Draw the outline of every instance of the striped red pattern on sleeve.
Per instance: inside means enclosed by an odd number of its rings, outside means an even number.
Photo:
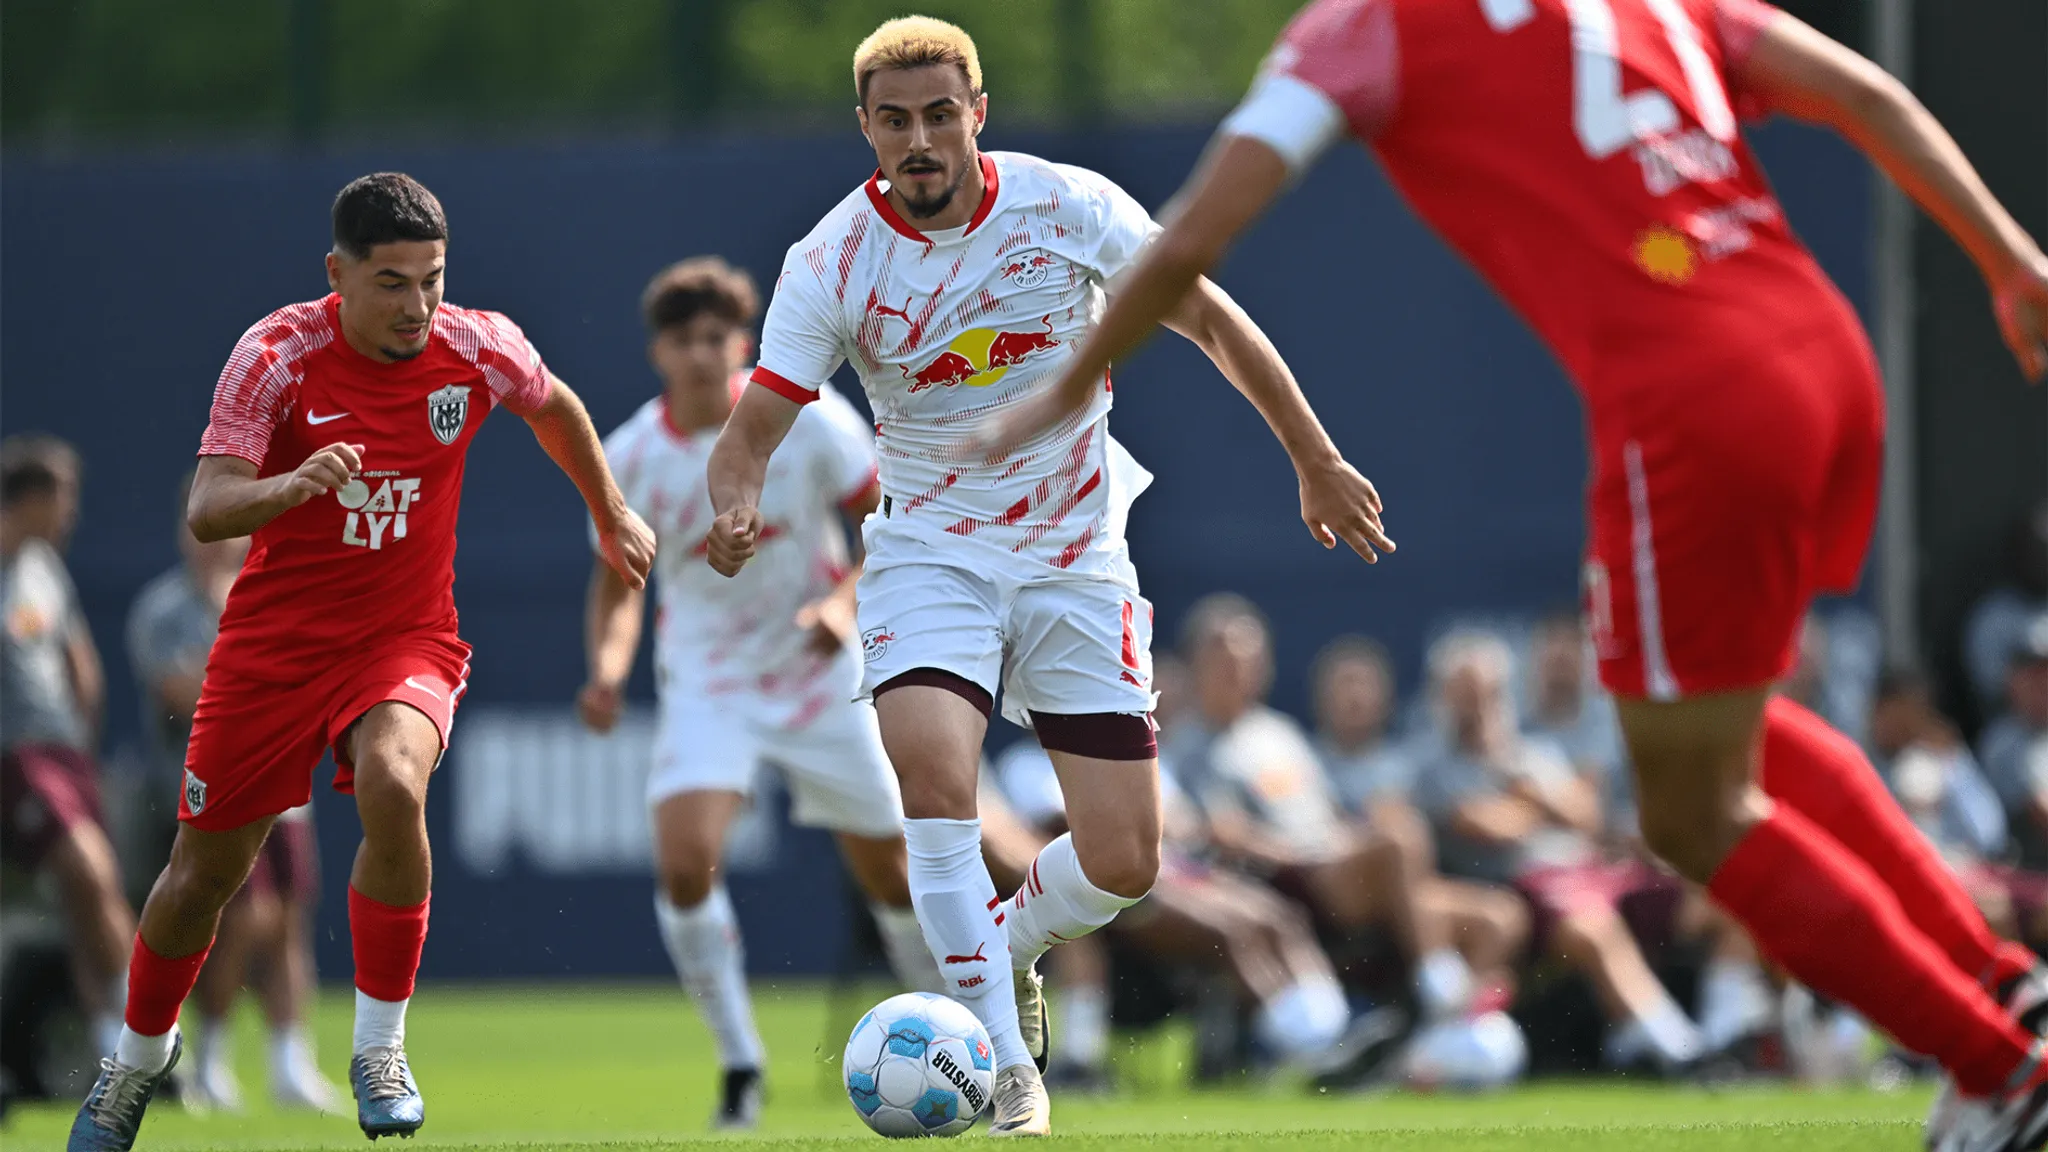
[[[519,415],[529,415],[547,402],[551,388],[549,375],[539,354],[518,326],[502,313],[467,309],[443,303],[435,329],[456,353],[480,371],[495,401]]]
[[[293,409],[306,357],[331,343],[337,335],[325,300],[294,304],[278,310],[251,327],[238,341],[217,383],[208,424],[197,455],[241,457],[261,467],[273,434]]]

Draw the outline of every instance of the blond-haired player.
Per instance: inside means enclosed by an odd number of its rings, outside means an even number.
[[[1094,931],[1148,892],[1157,873],[1160,826],[1150,662],[1151,607],[1141,598],[1122,532],[1129,507],[1151,478],[1107,434],[1108,376],[1083,413],[999,458],[963,457],[957,446],[974,425],[1033,397],[1054,379],[1105,306],[1105,291],[1159,230],[1133,198],[1097,174],[1015,153],[980,153],[975,143],[988,111],[978,59],[967,33],[945,22],[915,17],[884,23],[854,54],[859,121],[880,167],[788,252],[764,326],[759,364],[714,449],[708,475],[717,519],[707,543],[711,566],[734,575],[764,540],[759,504],[771,454],[842,361],[857,370],[877,420],[882,506],[864,525],[868,564],[857,589],[865,678],[903,794],[912,904],[950,992],[977,1012],[995,1045],[994,1136],[1047,1134],[1050,1106],[1035,1062],[1045,1050],[1043,998],[1031,966],[1052,944]],[[1304,519],[1329,544],[1340,536],[1364,552],[1383,545],[1373,488],[1341,459],[1266,337],[1215,285],[1202,280],[1165,323],[1198,344],[1271,423],[1300,471]],[[976,792],[981,743],[1000,688],[1005,717],[1034,729],[1057,769],[1072,831],[1045,847],[1012,900],[999,898],[980,855]]]

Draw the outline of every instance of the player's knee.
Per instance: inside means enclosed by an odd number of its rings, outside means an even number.
[[[1160,863],[1158,838],[1139,835],[1123,838],[1106,845],[1091,845],[1091,850],[1083,853],[1077,843],[1077,851],[1084,874],[1097,888],[1126,899],[1139,899],[1150,891],[1157,879]]]
[[[702,903],[709,895],[717,880],[718,857],[712,851],[691,846],[666,846],[661,853],[658,868],[660,885],[669,903],[678,908],[692,908]]]
[[[165,897],[182,912],[206,916],[224,909],[241,888],[247,877],[246,863],[188,853],[174,852],[152,893],[152,901]]]
[[[354,788],[359,811],[376,814],[377,820],[410,823],[424,821],[426,782],[431,766],[420,766],[414,757],[400,749],[377,744],[359,756],[354,766]]]

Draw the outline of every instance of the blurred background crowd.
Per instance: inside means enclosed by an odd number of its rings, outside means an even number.
[[[1382,1084],[1493,1087],[1532,1072],[1609,1070],[1679,1077],[1773,1075],[1900,1082],[1914,1070],[1855,1019],[1780,981],[1735,927],[1640,847],[1626,752],[1575,608],[1532,616],[1455,614],[1436,624],[1409,686],[1383,643],[1362,633],[1323,637],[1307,673],[1309,704],[1299,717],[1272,707],[1276,648],[1266,612],[1239,593],[1200,596],[1162,638],[1156,669],[1168,813],[1166,865],[1154,894],[1105,932],[1053,953],[1057,1077],[1078,1088],[1113,1086],[1112,1037],[1178,1016],[1195,1021],[1196,1079],[1218,1079],[1284,1065],[1307,1069],[1326,1089]],[[20,936],[9,931],[8,1060],[14,1076],[39,1077],[67,1043],[60,1020],[117,1028],[120,966],[138,902],[168,848],[187,731],[217,619],[247,542],[198,543],[182,526],[183,486],[162,508],[181,557],[135,595],[120,642],[127,664],[106,668],[63,559],[81,507],[82,460],[57,437],[15,434],[0,442],[0,588],[6,623],[0,685],[7,772],[6,862],[50,877],[64,962],[25,989]],[[1950,860],[1997,931],[2039,950],[2048,945],[2048,504],[2014,527],[2005,571],[1968,614],[1962,645],[1983,724],[1969,735],[1941,710],[1926,674],[1886,655],[1869,612],[1848,601],[1815,611],[1785,690],[1865,746],[1909,816]],[[283,1102],[323,1108],[334,1101],[302,1023],[313,979],[312,912],[318,901],[317,847],[305,809],[282,824],[230,915],[201,987],[188,1104],[234,1109],[241,1103],[221,1024],[247,985],[271,1028],[271,1089]],[[1017,887],[1039,846],[1065,829],[1060,789],[1045,754],[1028,738],[996,747],[983,786],[990,861],[1000,886]],[[110,677],[130,676],[141,706],[142,758],[103,793],[96,764]],[[873,963],[876,944],[857,939],[841,962],[842,976]],[[33,797],[18,792],[23,773],[43,773]]]
[[[1521,324],[1425,232],[1355,148],[1301,182],[1218,277],[1282,348],[1338,442],[1384,491],[1401,554],[1371,569],[1313,547],[1296,521],[1294,479],[1251,413],[1192,348],[1161,340],[1117,367],[1117,435],[1159,478],[1134,511],[1131,548],[1157,615],[1163,761],[1172,781],[1171,865],[1154,895],[1092,945],[1053,953],[1060,1074],[1081,1085],[1125,1078],[1118,1038],[1192,1025],[1200,1079],[1291,1065],[1334,1087],[1396,1079],[1442,1085],[1605,1068],[1711,1078],[1743,1069],[1824,1079],[1904,1073],[1857,1021],[1782,985],[1741,937],[1635,847],[1625,756],[1573,614],[1584,434],[1570,389]],[[274,307],[319,296],[333,191],[364,171],[403,168],[434,188],[451,214],[450,300],[511,314],[608,431],[654,392],[635,304],[648,274],[682,256],[716,251],[766,282],[789,244],[873,167],[851,117],[847,56],[862,34],[903,7],[884,0],[617,0],[602,9],[554,0],[10,1],[0,11],[0,381],[0,557],[0,744],[30,757],[64,807],[11,806],[0,844],[0,1064],[12,1089],[70,1095],[115,1007],[134,912],[168,851],[186,724],[237,546],[197,546],[176,514],[215,378],[237,335]],[[2048,393],[2018,385],[1969,262],[1881,194],[1854,153],[1825,133],[1770,122],[1751,136],[1793,223],[1871,326],[1885,364],[1894,432],[1880,542],[1862,593],[1817,612],[1789,690],[1871,751],[1900,800],[1953,861],[2002,933],[2048,944]],[[651,671],[644,653],[628,691],[640,709],[602,740],[574,721],[586,557],[581,505],[521,430],[490,426],[470,451],[456,590],[477,668],[429,813],[438,897],[423,978],[535,982],[663,978],[667,964],[646,922]],[[1158,210],[1299,0],[938,0],[920,7],[976,35],[992,95],[984,144],[1095,168]],[[317,787],[314,806],[275,835],[196,998],[193,1101],[236,1103],[218,1021],[248,987],[269,1028],[268,1087],[286,1102],[327,1103],[302,1011],[316,972],[349,972],[341,890],[356,817]],[[2039,95],[2042,6],[1791,0],[1784,6],[1910,80],[2034,235],[2048,235],[2048,105]],[[830,1028],[843,1034],[881,965],[826,839],[788,826],[772,785],[730,838],[727,863],[755,978],[843,983]],[[1012,728],[989,742],[990,861],[1004,882],[1063,819],[1045,762]],[[1349,253],[1303,275],[1301,252]],[[820,952],[814,924],[845,938]]]

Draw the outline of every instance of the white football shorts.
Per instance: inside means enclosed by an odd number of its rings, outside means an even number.
[[[733,791],[752,797],[756,772],[770,764],[781,771],[791,797],[791,822],[878,839],[901,835],[902,811],[898,781],[883,749],[873,706],[851,698],[853,686],[848,676],[845,695],[834,694],[816,708],[792,711],[787,700],[758,699],[743,693],[712,695],[665,693],[660,705],[660,727],[646,791],[649,807],[682,792],[700,790]]]
[[[1003,717],[1028,729],[1030,711],[1067,715],[1110,713],[1145,715],[1152,711],[1152,606],[1130,586],[1097,576],[1044,576],[1047,567],[908,562],[867,569],[858,585],[858,614],[865,663],[863,695],[896,676],[915,669],[930,668],[958,675],[1000,698]]]

